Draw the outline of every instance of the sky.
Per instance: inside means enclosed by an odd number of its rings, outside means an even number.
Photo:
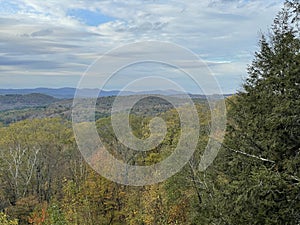
[[[241,89],[242,80],[247,76],[246,69],[258,47],[258,42],[261,32],[268,32],[275,16],[283,5],[283,0],[168,0],[49,0],[45,1],[35,0],[0,0],[0,88],[71,87],[77,87],[81,78],[96,60],[109,51],[131,43],[150,41],[161,41],[178,45],[191,51],[205,63],[219,84],[224,93],[232,93]],[[149,75],[165,77],[182,86],[189,92],[198,93],[197,87],[187,81],[181,71],[175,70],[172,66],[158,63],[140,63],[120,70],[113,80],[104,85],[104,89],[121,89],[128,82]],[[137,86],[141,89],[149,87],[156,89],[164,89],[160,82],[142,82]],[[130,49],[122,52],[122,57],[130,58],[136,52]],[[99,83],[92,80],[85,87],[94,88],[99,88]],[[172,51],[166,52],[163,47],[160,51],[167,57],[173,55]]]

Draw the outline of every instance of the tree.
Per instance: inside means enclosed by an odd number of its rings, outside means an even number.
[[[74,175],[74,162],[79,160],[75,152],[73,137],[69,123],[61,119],[56,118],[46,119],[39,119],[20,121],[9,126],[0,128],[0,189],[0,200],[1,198],[0,210],[6,210],[7,214],[19,219],[19,224],[27,224],[29,215],[38,204],[45,201],[49,203],[52,198],[59,198],[62,193],[62,180]]]
[[[300,220],[300,104],[300,32],[298,24],[299,20],[299,0],[286,2],[283,8],[276,17],[269,35],[262,35],[259,45],[260,49],[255,55],[252,63],[248,68],[248,77],[243,85],[244,90],[228,100],[229,118],[227,137],[219,159],[219,167],[214,171],[209,170],[211,178],[218,177],[212,185],[218,191],[213,191],[214,198],[222,205],[220,209],[224,224],[299,224]]]

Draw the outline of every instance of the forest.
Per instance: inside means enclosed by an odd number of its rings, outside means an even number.
[[[298,0],[285,1],[284,6],[276,16],[268,32],[261,34],[259,47],[247,69],[248,77],[244,80],[242,90],[231,96],[225,98],[227,113],[227,127],[224,141],[216,159],[205,171],[199,170],[198,165],[208,140],[211,127],[211,112],[206,100],[202,98],[192,98],[199,116],[200,128],[197,147],[193,156],[181,171],[163,182],[151,185],[137,187],[117,184],[101,176],[88,165],[78,149],[73,132],[71,118],[72,100],[60,100],[41,94],[0,96],[1,105],[0,120],[0,225],[7,225],[107,225],[129,224],[134,225],[178,224],[205,225],[215,224],[226,225],[261,225],[266,224],[300,225],[300,54],[300,4]],[[118,141],[111,126],[110,109],[115,97],[102,97],[98,99],[95,113],[97,130],[102,142],[116,158],[123,160],[122,153],[126,151],[133,155],[128,163],[132,165],[151,165],[161,161],[170,155],[178,143],[180,134],[180,118],[173,106],[158,96],[154,96],[140,101],[132,110],[130,116],[130,125],[135,136],[141,139],[149,137],[149,121],[153,118],[159,116],[167,123],[167,134],[158,146],[144,154],[135,154]],[[220,100],[216,99],[214,104],[218,105]],[[183,110],[190,110],[183,105]],[[124,101],[131,96],[125,96]]]

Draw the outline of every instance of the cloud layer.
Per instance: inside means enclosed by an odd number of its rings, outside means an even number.
[[[185,1],[173,0],[162,1],[158,0],[100,0],[77,1],[71,0],[58,1],[20,0],[0,0],[0,88],[21,88],[43,86],[61,87],[66,86],[76,86],[80,77],[91,63],[99,56],[113,48],[132,42],[154,40],[173,42],[191,50],[208,63],[212,71],[218,79],[225,92],[232,92],[239,88],[242,77],[246,75],[246,65],[250,62],[257,45],[260,30],[266,32],[274,17],[283,5],[283,0],[273,0],[205,0],[199,1],[189,0]],[[124,55],[130,58],[131,51]]]

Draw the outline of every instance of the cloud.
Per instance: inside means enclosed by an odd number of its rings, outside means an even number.
[[[77,79],[98,56],[113,48],[127,43],[148,40],[170,41],[183,46],[191,50],[207,61],[215,75],[225,85],[227,89],[233,91],[238,88],[237,81],[245,76],[246,66],[250,61],[256,48],[260,30],[267,31],[275,15],[283,5],[283,0],[206,0],[200,1],[188,0],[184,1],[174,0],[130,0],[126,1],[116,0],[102,0],[76,1],[70,0],[58,1],[20,0],[0,1],[0,38],[1,48],[0,53],[1,59],[0,80],[1,88],[5,88],[6,82],[1,82],[9,76],[13,80],[14,75],[28,77],[35,73],[36,79],[32,79],[32,86],[38,85],[37,76],[43,76],[43,79],[51,79],[51,76],[70,76],[70,79],[62,79],[66,83],[61,86],[72,86]],[[134,52],[124,52],[122,57],[129,57]],[[16,87],[21,87],[21,84],[16,82]]]
[[[53,32],[53,30],[49,29],[43,29],[32,33],[31,35],[32,37],[45,36],[51,35]]]

